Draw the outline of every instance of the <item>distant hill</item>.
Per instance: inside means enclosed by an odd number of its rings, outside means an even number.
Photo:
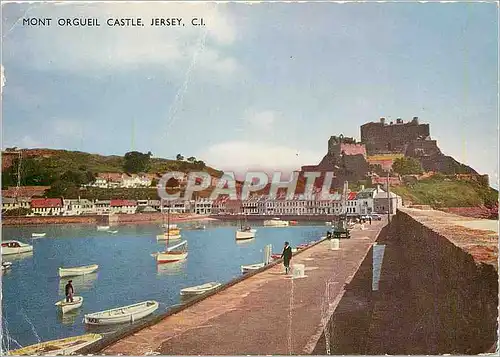
[[[97,174],[106,172],[123,173],[125,160],[123,156],[112,155],[108,156],[77,151],[46,149],[23,149],[18,151],[10,150],[2,153],[2,186],[14,186],[17,182],[17,161],[21,156],[21,173],[22,185],[49,185],[58,180],[68,171],[90,177]],[[179,171],[183,172],[198,171],[204,171],[215,177],[220,177],[223,172],[207,166],[202,161],[190,162],[183,160],[174,160],[151,157],[148,167],[144,172],[154,174],[162,174],[169,171]]]

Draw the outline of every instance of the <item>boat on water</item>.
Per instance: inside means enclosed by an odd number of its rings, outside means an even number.
[[[12,262],[2,262],[2,271],[4,271],[10,269],[12,266]]]
[[[201,285],[185,288],[180,290],[180,295],[185,297],[201,295],[207,293],[216,289],[222,285],[221,283],[217,282],[210,282]]]
[[[61,266],[59,269],[59,277],[76,276],[89,274],[95,272],[98,268],[98,264],[94,264],[92,265],[76,267],[62,268]]]
[[[252,229],[248,224],[247,221],[247,217],[245,214],[245,225],[240,219],[240,227],[236,232],[236,240],[242,240],[251,239],[255,238],[256,229]]]
[[[73,302],[66,302],[66,298],[63,299],[54,304],[56,305],[54,306],[58,306],[60,310],[63,314],[73,310],[77,309],[82,306],[83,302],[83,297],[79,296],[73,296]]]
[[[187,246],[187,240],[180,243],[170,247],[168,247],[168,242],[166,251],[158,252],[156,255],[156,259],[157,263],[166,263],[177,262],[186,259],[188,255]]]
[[[197,225],[192,229],[199,230],[205,230],[206,228],[206,226],[204,225]]]
[[[159,303],[156,301],[150,300],[152,301],[146,301],[135,304],[103,311],[84,315],[84,323],[90,325],[108,325],[124,323],[131,323],[147,316],[151,314],[158,309]]]
[[[289,225],[298,225],[298,221],[294,220],[290,220],[292,221],[289,221]]]
[[[243,274],[247,273],[263,268],[265,265],[265,263],[259,263],[255,264],[247,265],[242,265],[241,267],[241,271]]]
[[[289,221],[280,220],[282,219],[276,217],[270,220],[266,220],[263,222],[264,226],[277,227],[283,227],[291,225]]]
[[[2,255],[18,254],[23,253],[32,252],[33,250],[33,246],[16,240],[5,240],[7,241],[2,241],[1,246],[1,251]]]
[[[167,228],[170,229],[178,229],[178,228],[177,224],[162,224],[161,227],[167,229]]]
[[[110,229],[110,226],[97,226],[97,230],[100,231],[106,231]]]
[[[33,233],[30,235],[34,238],[45,237],[46,235],[46,233]]]
[[[118,230],[111,230],[113,231],[109,230],[107,232],[111,234],[115,234],[118,233]]]
[[[36,355],[52,356],[61,355],[70,355],[85,347],[102,339],[102,335],[98,334],[87,334],[79,336],[75,336],[61,339],[43,342],[7,352],[7,355],[12,355],[16,356],[27,355],[31,356]]]
[[[169,230],[163,233],[156,236],[157,240],[177,240],[181,239],[180,229],[169,229]]]
[[[187,258],[188,254],[187,247],[187,241],[183,241],[173,246],[169,247],[169,240],[173,239],[177,239],[177,234],[180,238],[180,229],[176,227],[177,228],[171,228],[170,221],[170,209],[168,209],[167,214],[167,225],[166,223],[167,231],[163,235],[164,239],[159,239],[157,235],[157,240],[166,240],[166,251],[156,252],[155,257],[157,263],[169,263],[181,261]],[[178,232],[173,233],[178,233],[171,238],[170,235],[172,230],[177,230]],[[161,207],[163,207],[163,202],[161,202]]]

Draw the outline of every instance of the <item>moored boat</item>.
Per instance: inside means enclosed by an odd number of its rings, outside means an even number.
[[[76,276],[83,275],[92,273],[98,269],[98,264],[94,264],[92,265],[76,267],[62,268],[61,266],[59,269],[59,277]]]
[[[31,235],[33,238],[44,237],[46,236],[46,233],[32,233]]]
[[[21,356],[22,355],[43,355],[47,356],[64,355],[69,355],[76,352],[82,348],[85,347],[102,339],[102,335],[98,334],[86,334],[79,336],[75,336],[61,339],[43,342],[14,350],[8,351],[7,355]]]
[[[110,226],[97,226],[97,230],[100,231],[106,231],[110,229]]]
[[[115,234],[118,233],[118,230],[111,230],[113,231],[109,230],[107,232],[111,234]]]
[[[236,240],[240,240],[251,239],[255,237],[256,230],[254,229],[248,229],[244,228],[236,231]]]
[[[247,273],[260,269],[265,266],[265,263],[259,263],[255,264],[247,265],[242,265],[241,267],[241,271],[243,274]]]
[[[14,254],[25,253],[33,251],[33,246],[21,242],[16,240],[5,240],[7,241],[2,241],[1,245],[1,249],[2,255],[7,255]]]
[[[12,262],[2,262],[2,271],[10,269],[12,265]]]
[[[180,233],[180,230],[176,229],[174,230],[169,230],[169,231],[162,234],[157,235],[156,237],[158,241],[161,240],[178,240],[182,237]]]
[[[156,253],[156,259],[157,263],[167,263],[180,261],[186,259],[188,255],[187,248],[187,241],[183,241],[183,242],[168,248],[165,251]]]
[[[217,282],[210,282],[201,285],[185,288],[180,290],[180,295],[183,296],[195,296],[207,293],[216,289],[222,285],[221,283]]]
[[[283,227],[288,226],[290,225],[289,221],[280,220],[282,219],[276,217],[270,220],[266,220],[263,222],[264,226],[279,227]]]
[[[58,306],[63,314],[76,309],[82,306],[83,302],[83,297],[79,296],[73,296],[73,302],[66,302],[66,298],[63,299],[57,302],[55,305]]]
[[[133,322],[145,317],[151,314],[158,309],[159,305],[157,301],[150,300],[152,301],[146,301],[135,304],[103,311],[84,315],[84,323],[90,325],[108,325]]]

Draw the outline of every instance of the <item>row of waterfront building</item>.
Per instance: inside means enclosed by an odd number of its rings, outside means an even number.
[[[378,187],[363,189],[358,192],[349,192],[345,199],[339,194],[333,195],[327,199],[323,199],[318,195],[307,197],[303,195],[296,195],[290,199],[283,195],[273,198],[264,195],[252,196],[246,200],[231,199],[227,196],[212,200],[206,199],[173,201],[169,202],[157,200],[126,200],[122,199],[102,200],[51,198],[5,197],[2,200],[2,212],[16,209],[25,208],[29,216],[59,216],[125,214],[164,212],[168,210],[174,213],[191,213],[203,215],[233,215],[237,214],[278,216],[283,215],[337,215],[345,212],[349,215],[364,215],[372,213],[395,213],[396,209],[402,205],[402,198],[393,193],[388,193]]]

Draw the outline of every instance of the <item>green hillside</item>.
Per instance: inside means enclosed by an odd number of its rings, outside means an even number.
[[[19,161],[16,157],[10,166],[2,171],[2,187],[13,186],[17,184],[18,174],[18,167],[21,177],[21,185],[51,185],[58,181],[70,182],[79,185],[92,181],[96,174],[106,172],[123,173],[126,161],[124,156],[106,156],[75,151],[44,149],[35,149],[31,150],[23,150],[23,156],[20,167],[17,166]],[[168,171],[179,171],[183,172],[198,171],[205,171],[213,176],[220,177],[222,172],[210,167],[206,166],[204,162],[192,157],[188,160],[173,160],[151,157],[140,171],[145,173],[162,174]]]
[[[439,177],[437,178],[431,178],[423,180],[410,184],[399,186],[391,187],[391,191],[401,196],[404,200],[412,202],[414,204],[429,205],[435,208],[452,207],[477,207],[481,206],[494,207],[498,204],[498,191],[486,185],[472,181],[462,181]]]

